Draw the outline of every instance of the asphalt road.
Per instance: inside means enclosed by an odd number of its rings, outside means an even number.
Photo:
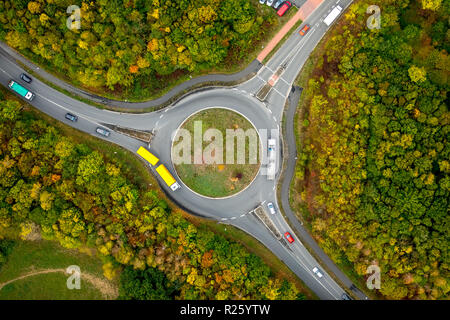
[[[35,78],[31,84],[23,83],[19,77],[23,70],[7,50],[0,49],[0,83],[6,87],[9,79],[14,79],[37,94],[31,104],[40,110],[61,121],[77,129],[104,139],[95,133],[95,127],[109,124],[144,130],[153,130],[155,135],[150,148],[166,165],[171,172],[175,173],[171,160],[171,139],[179,125],[191,114],[207,107],[222,107],[231,109],[242,114],[250,120],[257,129],[275,129],[279,131],[284,107],[293,82],[311,52],[328,29],[321,21],[335,4],[326,0],[305,22],[314,27],[303,39],[295,31],[264,68],[254,65],[255,70],[259,68],[258,75],[234,88],[219,88],[196,91],[164,109],[152,113],[136,114],[119,113],[95,108],[65,95]],[[298,239],[292,244],[277,240],[250,212],[261,203],[273,202],[277,208],[276,181],[268,181],[265,175],[259,174],[249,187],[235,196],[225,199],[211,199],[197,195],[181,183],[182,188],[173,193],[164,184],[160,185],[176,203],[189,212],[235,226],[254,236],[274,253],[294,272],[322,299],[341,299],[344,290],[322,269],[324,276],[319,279],[311,270],[319,265]],[[286,69],[270,94],[266,102],[261,102],[253,96],[263,84],[281,64],[286,65]],[[120,145],[134,153],[143,143],[113,131],[107,140]],[[279,213],[272,216],[272,220],[281,233],[288,231],[294,236],[295,233]],[[73,123],[64,119],[64,114],[69,111],[79,116],[78,122]],[[347,7],[352,0],[339,0],[340,6]],[[46,79],[53,82],[51,78]]]

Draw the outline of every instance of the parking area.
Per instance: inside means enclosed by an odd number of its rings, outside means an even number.
[[[292,0],[291,2],[298,8],[299,8],[308,0]]]

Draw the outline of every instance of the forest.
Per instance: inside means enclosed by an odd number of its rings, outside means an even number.
[[[123,164],[117,159],[106,159],[103,154],[62,134],[54,127],[38,117],[18,101],[0,96],[0,266],[10,249],[10,242],[1,239],[28,239],[35,233],[39,233],[43,239],[56,241],[68,249],[95,248],[103,262],[104,275],[109,279],[120,278],[120,299],[299,299],[304,298],[293,284],[280,276],[276,277],[268,266],[257,256],[247,251],[241,244],[231,241],[204,228],[196,227],[158,195],[155,185],[144,191],[124,173]]]
[[[144,98],[166,88],[169,83],[184,75],[214,70],[228,70],[243,62],[248,56],[278,23],[274,14],[258,12],[257,2],[252,0],[181,0],[177,1],[143,0],[100,0],[96,1],[40,0],[33,1],[19,0],[0,1],[0,39],[38,63],[66,78],[68,80],[96,92],[122,93],[125,97]],[[68,29],[67,20],[71,15],[66,12],[69,5],[77,5],[80,9],[80,29]]]
[[[295,192],[298,198],[296,206],[310,225],[311,231],[322,247],[337,262],[343,264],[349,263],[360,278],[367,278],[366,271],[369,265],[377,265],[381,271],[381,289],[377,291],[378,297],[389,299],[447,299],[450,289],[449,257],[450,229],[449,202],[450,183],[449,106],[450,42],[449,22],[450,1],[381,0],[376,2],[381,10],[381,29],[366,28],[367,8],[373,1],[360,0],[355,2],[345,14],[343,20],[317,49],[309,78],[305,80],[307,88],[298,120],[299,148],[299,161],[296,172]]]

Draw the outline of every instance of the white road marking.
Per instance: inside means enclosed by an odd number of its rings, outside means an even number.
[[[275,71],[270,68],[266,65],[264,67],[268,69],[270,71],[274,73]]]
[[[286,96],[284,95],[280,92],[274,87],[271,88],[276,92],[284,99],[286,99]]]
[[[291,86],[291,84],[289,83],[281,77],[278,79],[282,81],[285,83],[289,86]]]
[[[49,102],[55,105],[64,110],[69,112],[73,112],[72,110],[65,107],[49,99],[38,93],[35,93],[36,95]],[[98,124],[99,124],[97,121],[90,118],[86,116],[78,114],[78,117],[86,120],[93,123]]]
[[[261,77],[258,75],[256,75],[256,77],[264,82],[266,82],[266,80],[265,80]]]

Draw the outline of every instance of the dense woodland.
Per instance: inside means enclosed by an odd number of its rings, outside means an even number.
[[[378,294],[391,299],[435,299],[448,297],[450,288],[449,257],[450,229],[449,202],[450,183],[449,106],[450,42],[449,22],[450,12],[450,1],[376,0],[381,9],[381,30],[366,28],[366,8],[374,2],[362,0],[353,4],[346,14],[343,22],[334,31],[316,54],[317,60],[308,83],[304,102],[305,108],[299,120],[301,143],[296,188],[301,198],[300,204],[316,238],[334,260],[344,265],[350,263],[358,275],[364,276],[368,265],[375,264],[381,268],[381,289]]]
[[[257,2],[253,0],[180,0],[176,1],[144,0],[100,0],[96,1],[40,0],[33,1],[19,0],[0,1],[0,38],[36,61],[61,74],[65,75],[74,82],[97,91],[102,91],[107,88],[112,91],[124,92],[133,97],[144,97],[167,87],[167,83],[184,74],[213,69],[233,68],[247,57],[278,21],[273,14],[265,14],[257,13]],[[78,5],[81,9],[81,29],[68,30],[65,20],[71,15],[65,12],[70,5]]]
[[[106,160],[104,155],[84,144],[75,143],[72,138],[63,135],[55,128],[23,108],[19,102],[0,98],[0,238],[13,238],[18,235],[24,240],[38,231],[44,239],[57,241],[66,248],[94,247],[104,262],[104,273],[107,278],[117,277],[122,269],[120,294],[123,299],[245,299],[294,299],[303,297],[292,284],[273,275],[269,267],[257,256],[248,252],[242,245],[230,241],[205,229],[198,228],[184,218],[180,212],[171,210],[166,201],[158,197],[156,190],[142,190],[125,175],[118,160]],[[0,243],[0,264],[7,252],[8,243]]]

